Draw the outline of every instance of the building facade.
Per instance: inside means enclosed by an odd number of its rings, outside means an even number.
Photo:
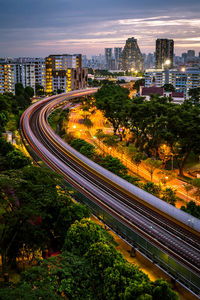
[[[16,81],[15,76],[16,73],[15,69],[15,65],[13,64],[8,63],[4,62],[1,62],[0,65],[0,94],[9,93],[15,93],[15,85]]]
[[[165,67],[165,63],[168,62],[167,68],[171,68],[173,67],[174,47],[174,41],[170,39],[157,39],[156,42],[156,68],[160,69]]]
[[[150,87],[154,86],[157,87],[161,87],[165,84],[167,83],[172,84],[175,88],[176,92],[182,93],[183,91],[185,98],[188,98],[189,94],[189,90],[195,88],[200,87],[200,69],[198,68],[181,68],[179,69],[173,69],[169,70],[159,69],[147,69],[145,73],[145,87]]]
[[[87,86],[87,81],[88,73],[86,68],[82,68],[82,56],[79,54],[72,55],[64,54],[62,55],[51,55],[46,58],[46,92],[51,93],[59,89],[63,91],[63,92],[67,92],[72,90],[84,88]]]
[[[133,36],[132,38],[128,38],[126,41],[126,43],[122,52],[121,59],[121,69],[127,71],[125,70],[138,71],[143,71],[144,67],[144,60],[141,52],[137,43],[137,41]]]
[[[120,68],[120,63],[122,52],[122,47],[116,47],[114,48],[114,52],[115,66],[118,71]]]
[[[111,65],[112,55],[112,48],[105,48],[105,55],[106,69],[111,69]]]

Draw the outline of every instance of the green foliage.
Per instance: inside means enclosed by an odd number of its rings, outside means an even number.
[[[132,297],[135,296],[136,291],[140,286],[140,293],[148,290],[151,295],[151,286],[147,275],[139,271],[137,266],[131,265],[131,264],[118,261],[114,263],[114,267],[109,267],[105,270],[104,275],[104,294],[106,295],[106,299],[136,299]],[[141,290],[141,284],[145,285]]]
[[[195,203],[194,201],[189,201],[191,202],[187,203],[186,207],[184,206],[181,207],[181,211],[182,210],[199,219],[200,219],[200,206]]]
[[[145,84],[145,80],[144,79],[140,79],[138,80],[137,80],[133,86],[133,89],[136,89],[138,93],[140,90],[140,86],[144,86]]]
[[[15,86],[15,95],[18,96],[25,94],[24,93],[24,88],[22,83],[16,83]]]
[[[92,121],[88,118],[85,118],[83,122],[83,123],[87,128],[91,128],[93,125]]]
[[[5,139],[4,137],[0,137],[0,155],[4,156],[9,152],[14,150],[14,148],[11,143],[8,143]]]
[[[104,115],[112,124],[114,129],[114,133],[116,133],[120,125],[122,125],[125,121],[127,113],[129,109],[129,100],[130,102],[129,96],[128,98],[129,93],[128,89],[122,88],[121,86],[113,84],[114,83],[109,83],[102,86],[95,95],[96,103],[96,107],[102,111]]]
[[[177,200],[175,191],[171,188],[164,188],[166,189],[162,191],[162,195],[161,199],[165,201],[170,204],[175,206],[175,204]]]
[[[97,270],[102,271],[109,267],[113,267],[115,262],[124,262],[125,264],[125,260],[120,252],[118,252],[112,244],[109,244],[102,241],[98,242],[93,244],[88,248],[88,250],[84,256],[85,258],[89,260],[94,270],[99,271]]]
[[[106,155],[106,156],[101,158],[100,163],[100,165],[110,171],[119,176],[123,176],[127,174],[127,167],[123,165],[119,159],[111,156],[112,155]]]
[[[199,105],[200,103],[200,87],[195,88],[189,90],[190,101],[195,105]]]
[[[5,167],[9,170],[12,169],[19,169],[24,167],[25,166],[30,165],[31,161],[29,157],[25,156],[22,152],[16,149],[14,149],[6,154],[4,162]]]
[[[34,93],[34,91],[32,87],[28,86],[25,89],[21,83],[16,83],[15,86],[15,98],[16,104],[18,108],[24,109],[30,105],[31,103],[30,98],[33,97]]]
[[[71,225],[67,233],[64,246],[64,250],[68,250],[77,255],[81,255],[85,254],[92,244],[102,241],[103,242],[111,243],[115,244],[112,236],[104,229],[99,225],[91,221],[86,219],[82,219],[81,221],[75,221],[75,223]]]
[[[41,96],[45,94],[44,89],[44,87],[42,85],[38,84],[36,84],[35,88],[36,92],[36,96]]]
[[[91,144],[82,139],[78,138],[79,139],[75,139],[71,141],[70,145],[82,154],[90,158],[94,156],[95,154],[95,147]]]
[[[40,288],[35,288],[30,284],[26,282],[25,283],[21,282],[15,286],[11,286],[4,288],[3,287],[0,291],[0,299],[5,300],[9,300],[13,299],[18,300],[36,300],[40,299],[43,300],[49,299],[47,300],[62,300],[63,298],[55,293],[55,292],[50,285],[48,286],[42,286],[41,284]]]
[[[0,175],[0,194],[1,206],[3,210],[1,217],[2,223],[4,227],[1,232],[0,243],[1,254],[6,256],[10,259],[15,259],[20,253],[23,243],[26,249],[33,251],[39,249],[43,249],[46,247],[52,247],[54,250],[62,248],[67,230],[75,220],[80,220],[84,217],[89,217],[89,210],[80,204],[76,204],[70,199],[68,195],[63,192],[59,194],[56,186],[62,184],[61,178],[51,171],[35,167],[29,166],[22,169],[5,173]]]
[[[160,299],[165,300],[177,300],[179,299],[178,294],[171,290],[171,289],[168,283],[165,281],[161,279],[159,279],[155,281],[153,285],[154,286],[153,291],[153,295],[152,293],[153,299],[154,300]]]
[[[149,158],[145,160],[146,168],[149,173],[150,173],[151,177],[151,182],[153,178],[153,174],[156,169],[160,168],[162,163],[161,161],[150,158]]]
[[[26,88],[25,86],[24,93],[25,97],[30,99],[31,98],[34,96],[34,91],[32,87],[28,86]]]
[[[188,184],[185,187],[185,188],[187,191],[194,190],[193,194],[198,200],[200,197],[200,180],[199,178],[195,178],[195,179],[190,180]]]
[[[175,87],[171,84],[164,84],[163,87],[165,92],[175,92]]]
[[[147,183],[143,185],[143,189],[149,193],[157,197],[159,197],[161,192],[161,188],[160,185],[157,185],[152,182],[147,182]]]
[[[4,128],[8,121],[8,115],[7,111],[1,111],[0,114],[0,134],[4,129]]]

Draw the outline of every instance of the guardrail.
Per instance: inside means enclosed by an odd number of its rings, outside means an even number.
[[[145,238],[140,235],[127,225],[107,211],[94,202],[83,194],[82,193],[78,200],[83,203],[90,207],[94,215],[95,215],[107,225],[115,232],[123,238],[130,244],[137,249],[147,257],[155,264],[161,268],[174,279],[181,284],[188,288],[197,295],[200,295],[200,277],[188,268],[184,266],[179,262],[160,249],[149,241],[145,240]],[[33,157],[34,161],[42,167],[47,166],[30,146],[26,141],[22,131],[21,130],[21,134],[23,142],[31,156]],[[72,185],[66,182],[66,185]],[[81,192],[78,190],[79,194]]]

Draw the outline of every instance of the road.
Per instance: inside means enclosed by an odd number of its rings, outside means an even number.
[[[22,116],[21,121],[21,127],[22,133],[28,143],[37,154],[47,165],[60,174],[76,188],[112,215],[155,245],[186,266],[196,274],[200,276],[200,242],[199,233],[184,226],[179,222],[171,218],[157,209],[154,210],[151,206],[139,200],[138,196],[131,193],[119,184],[114,181],[117,177],[97,166],[86,158],[82,161],[82,156],[79,154],[56,135],[47,123],[48,116],[58,102],[63,102],[67,100],[72,102],[74,98],[94,93],[96,89],[86,90],[87,91],[72,92],[67,95],[56,96],[44,99],[26,110]],[[112,180],[103,174],[104,172],[113,178]],[[117,180],[123,182],[122,178]],[[98,172],[102,169],[102,173]]]

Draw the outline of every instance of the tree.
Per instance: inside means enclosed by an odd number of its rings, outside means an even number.
[[[174,190],[171,188],[164,188],[166,189],[162,191],[162,195],[161,199],[174,206],[175,206],[175,204],[177,200],[176,194]]]
[[[38,84],[36,84],[35,88],[36,92],[36,96],[41,96],[45,94],[44,89],[44,87],[42,85]]]
[[[98,163],[103,167],[117,175],[123,177],[121,176],[127,175],[128,171],[127,172],[127,167],[123,165],[119,159],[111,156],[112,155],[107,155],[104,157],[102,157]]]
[[[76,221],[72,224],[67,233],[64,246],[63,249],[66,250],[70,251],[75,254],[77,255],[81,255],[81,256],[85,254],[92,244],[102,241],[102,242],[111,243],[115,245],[116,245],[112,236],[104,229],[99,225],[87,219],[83,219],[80,221]]]
[[[84,256],[87,260],[88,259],[95,271],[102,271],[109,267],[113,267],[115,262],[117,261],[121,262],[125,262],[125,260],[120,252],[118,252],[112,244],[108,244],[102,241],[92,244],[88,249],[88,250]]]
[[[161,87],[163,87],[165,92],[175,92],[175,87],[171,84],[165,84]]]
[[[72,202],[68,195],[63,192],[59,196],[57,186],[62,185],[62,179],[57,175],[51,171],[35,167],[29,166],[22,169],[6,173],[0,175],[0,199],[2,208],[0,238],[0,246],[3,263],[3,269],[5,270],[7,258],[11,261],[15,262],[16,257],[20,254],[24,243],[26,251],[33,251],[40,249],[50,248],[55,251],[61,248],[64,242],[67,230],[75,220],[79,220],[84,217],[89,217],[89,211],[82,205],[78,205]]]
[[[140,165],[144,157],[143,153],[139,152],[135,154],[132,158],[133,162],[136,164],[137,168],[137,175],[138,173],[139,165]]]
[[[136,89],[138,93],[140,90],[140,86],[144,86],[145,84],[145,80],[144,79],[140,79],[138,80],[137,80],[133,86],[133,89]]]
[[[156,169],[160,168],[160,167],[162,163],[161,161],[150,158],[149,158],[145,160],[145,163],[147,171],[150,173],[151,177],[151,182],[153,178],[153,173],[154,173]]]
[[[200,206],[195,203],[194,201],[189,201],[191,202],[187,203],[186,207],[184,206],[181,207],[181,211],[182,210],[199,219],[200,219]]]
[[[155,281],[153,285],[154,286],[152,296],[152,300],[162,299],[163,300],[178,300],[179,298],[176,292],[172,291],[168,283],[162,279],[159,279]]]
[[[102,86],[95,95],[96,103],[97,108],[101,110],[106,118],[110,121],[113,126],[114,133],[115,135],[120,125],[124,123],[126,119],[128,110],[128,106],[130,101],[129,96],[129,91],[126,89],[112,83],[110,83]]]
[[[161,196],[160,195],[161,189],[160,185],[157,185],[152,182],[147,182],[147,183],[143,185],[143,189],[149,193],[157,197]]]
[[[28,86],[26,86],[24,90],[24,93],[25,97],[29,99],[33,97],[34,95],[34,89],[32,87]]]
[[[200,197],[200,180],[199,178],[195,178],[195,179],[190,180],[188,184],[185,187],[185,188],[187,191],[194,190],[193,194],[198,200]]]
[[[4,129],[4,128],[8,121],[8,115],[7,111],[3,111],[3,109],[0,113],[0,135],[1,133]]]
[[[4,137],[0,137],[0,155],[4,156],[9,152],[14,150],[14,148],[11,143],[8,143],[5,139]]]
[[[25,166],[30,165],[31,161],[29,157],[25,156],[21,151],[15,149],[7,153],[4,160],[4,164],[6,168],[10,170],[11,169],[19,169],[24,167]]]
[[[95,154],[95,146],[94,146],[91,144],[82,139],[78,138],[79,139],[75,139],[71,141],[70,145],[82,154],[90,158],[94,156]]]
[[[22,83],[16,83],[15,86],[15,95],[18,96],[24,95],[24,88]]]
[[[194,105],[199,105],[200,103],[200,87],[196,87],[198,88],[189,89],[190,102],[191,100]]]

